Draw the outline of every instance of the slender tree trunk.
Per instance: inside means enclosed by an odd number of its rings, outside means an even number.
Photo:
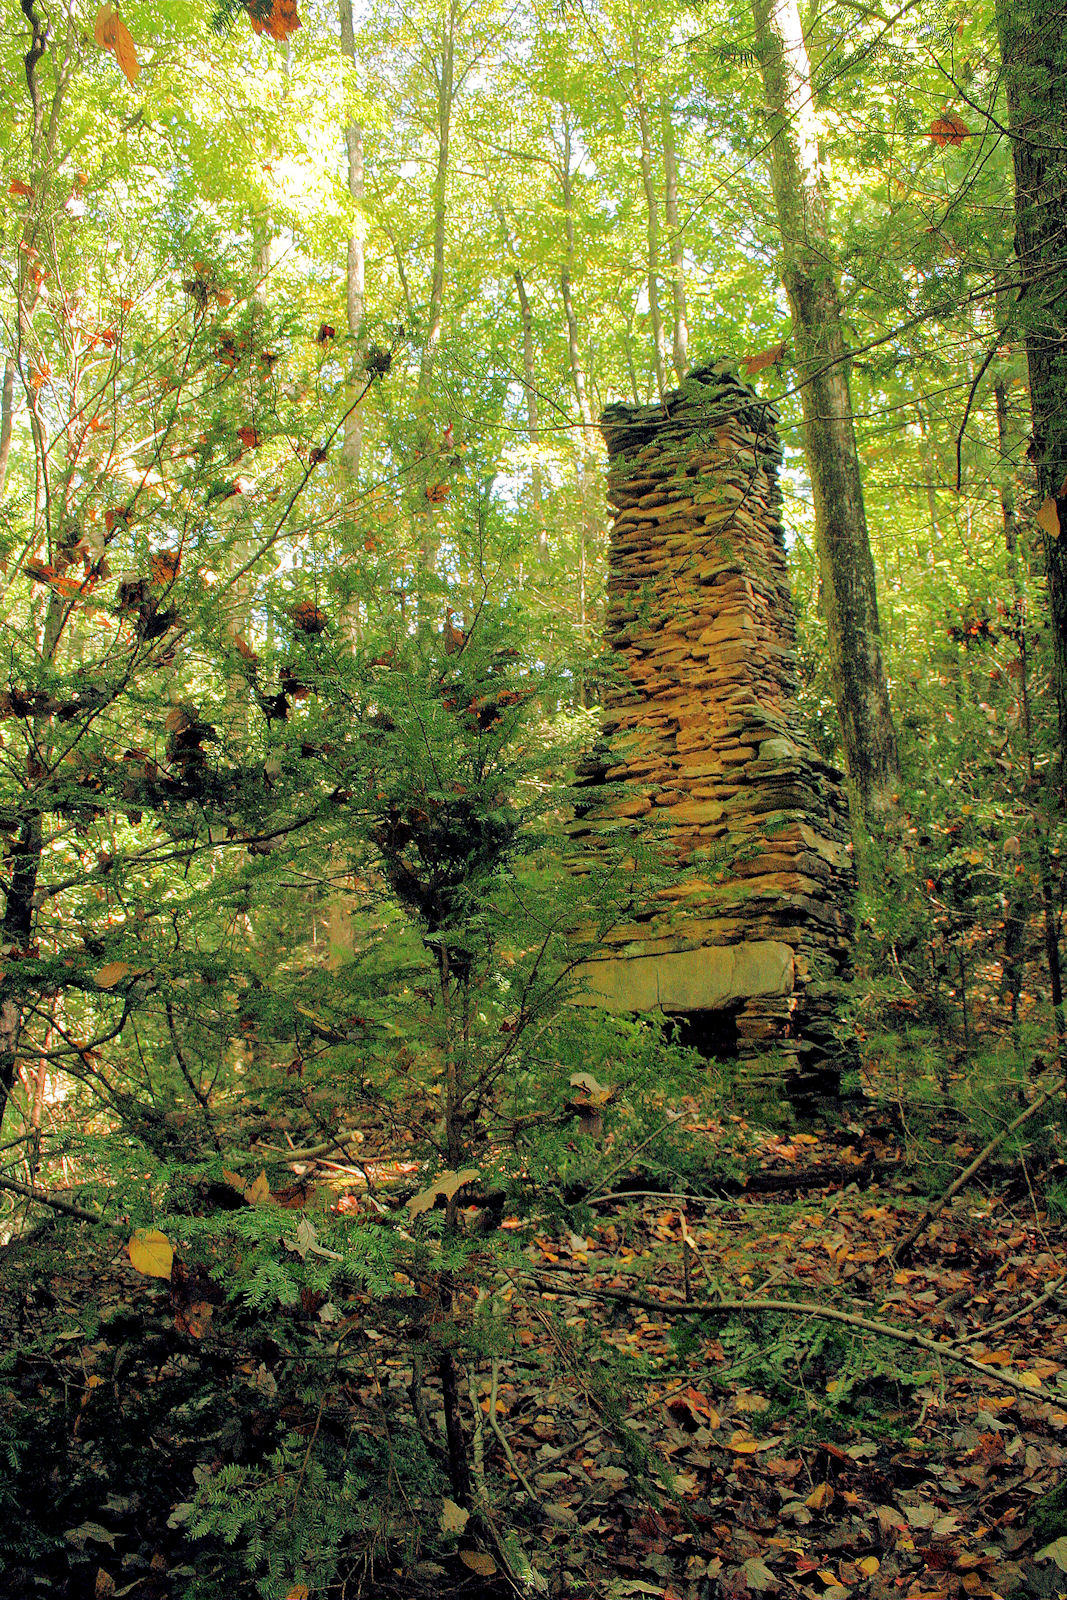
[[[422,348],[417,388],[418,438],[420,465],[416,480],[419,503],[417,509],[420,531],[417,556],[420,575],[432,572],[436,561],[438,543],[431,501],[427,495],[432,478],[431,456],[435,447],[434,429],[428,412],[434,363],[442,336],[444,292],[448,178],[452,112],[454,94],[455,0],[450,0],[441,22],[440,53],[436,62],[438,150],[433,192],[433,260],[426,332]],[[419,595],[419,629],[430,626],[421,591]]]
[[[13,354],[6,359],[0,396],[0,499],[3,496],[13,431],[15,360]]]
[[[655,371],[659,399],[663,399],[667,387],[665,341],[659,294],[660,233],[658,200],[652,165],[652,141],[651,122],[640,65],[639,45],[636,32],[632,40],[636,98],[640,139],[640,162],[646,202],[648,254],[648,294],[650,322],[653,336]]]
[[[825,598],[830,664],[847,770],[860,824],[870,809],[886,798],[898,775],[897,751],[881,648],[874,565],[868,536],[850,396],[847,353],[829,244],[809,62],[796,0],[753,0],[753,13],[771,136],[771,179],[782,244],[782,276],[792,312],[795,364],[801,382],[807,463],[813,491],[816,535]]]
[[[420,396],[428,395],[433,366],[442,333],[446,232],[446,207],[454,81],[455,5],[451,2],[442,22],[440,57],[436,65],[438,93],[437,106],[438,150],[433,192],[433,264],[426,334],[421,355],[418,388]]]
[[[677,376],[681,381],[688,369],[688,321],[684,261],[684,240],[679,218],[678,201],[678,168],[670,101],[664,100],[661,113],[665,179],[665,213],[669,237],[669,248],[672,265],[673,331],[673,361]]]
[[[541,468],[537,453],[540,441],[539,412],[534,363],[534,332],[532,312],[523,274],[520,268],[516,268],[514,274],[518,295],[523,333],[523,355],[524,387],[527,415],[527,434],[533,457],[531,472],[531,489],[534,517],[537,534],[539,558],[544,562],[548,560],[548,544],[542,497]]]
[[[1067,792],[1067,311],[1067,231],[1063,225],[1067,200],[1067,35],[1062,0],[997,0],[996,10],[1015,177],[1015,244],[1022,286],[1015,309],[1015,324],[1024,330],[1030,390],[1033,459],[1035,463],[1054,647],[1054,675],[1059,723],[1061,805]]]
[[[560,277],[563,302],[568,331],[568,346],[571,374],[579,408],[582,441],[576,460],[577,482],[581,509],[578,575],[578,622],[584,639],[588,621],[587,570],[589,549],[597,533],[597,518],[593,495],[592,470],[594,461],[595,437],[592,413],[580,350],[577,321],[571,289],[575,242],[571,172],[572,145],[569,121],[565,116],[563,161],[561,169],[565,251]],[[579,685],[578,698],[582,705],[587,704],[587,690],[584,681]]]
[[[363,133],[362,124],[355,122],[346,125],[344,132],[347,157],[347,182],[353,213],[347,245],[346,281],[346,312],[350,351],[346,389],[346,414],[343,449],[343,458],[346,474],[352,485],[358,479],[361,455],[363,426],[360,408],[355,402],[362,380],[361,338],[364,313],[365,279],[364,228],[363,208],[365,196]],[[357,64],[352,0],[338,0],[342,53],[354,70]]]

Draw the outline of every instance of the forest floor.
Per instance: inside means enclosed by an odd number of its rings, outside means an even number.
[[[927,1229],[904,1266],[891,1258],[930,1194],[929,1176],[877,1104],[810,1131],[761,1129],[738,1117],[702,1136],[744,1150],[747,1171],[700,1196],[618,1191],[575,1207],[574,1220],[526,1240],[525,1266],[500,1288],[510,1355],[479,1358],[464,1409],[476,1507],[471,1519],[439,1494],[406,1510],[427,1538],[366,1544],[344,1581],[310,1595],[419,1597],[553,1594],[566,1600],[740,1600],[766,1594],[821,1600],[1052,1596],[1067,1593],[1067,1240],[1062,1161],[1038,1173],[1017,1160],[988,1168]],[[257,1459],[283,1426],[313,1444],[325,1429],[381,1457],[411,1425],[412,1350],[403,1292],[390,1304],[353,1295],[338,1326],[312,1298],[293,1308],[287,1333],[228,1303],[195,1274],[157,1283],[133,1272],[123,1238],[62,1220],[2,1252],[0,1340],[18,1356],[0,1385],[0,1444],[25,1437],[31,1414],[34,1459],[12,1506],[0,1486],[0,1511],[26,1520],[25,1562],[0,1576],[4,1599],[128,1595],[147,1600],[184,1596],[212,1561],[185,1532],[196,1487],[225,1462]],[[934,1340],[937,1352],[799,1311],[718,1310],[720,1299],[807,1301]],[[972,1146],[933,1121],[927,1133],[962,1168]],[[440,1389],[426,1377],[424,1427],[439,1427]],[[332,1364],[315,1407],[306,1378],[316,1360]],[[626,1357],[623,1389],[599,1355],[611,1345]]]

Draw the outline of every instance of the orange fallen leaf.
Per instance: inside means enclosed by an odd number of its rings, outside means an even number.
[[[9,192],[14,196],[22,198],[31,198],[33,194],[33,190],[30,185],[21,180],[15,179],[9,185]]]

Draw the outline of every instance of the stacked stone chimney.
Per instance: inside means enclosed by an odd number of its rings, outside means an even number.
[[[781,458],[775,412],[721,362],[694,371],[660,405],[607,407],[600,424],[609,452],[608,499],[614,511],[610,542],[606,643],[621,671],[605,702],[604,740],[578,779],[585,789],[574,831],[588,847],[631,834],[659,841],[673,875],[635,920],[610,932],[602,955],[585,969],[588,996],[616,1010],[677,1015],[688,1038],[711,1054],[753,1055],[774,1046],[786,1053],[792,1092],[828,1087],[835,1077],[834,1015],[850,957],[852,880],[847,805],[840,774],[812,749],[797,710],[795,621],[787,574],[777,471]]]

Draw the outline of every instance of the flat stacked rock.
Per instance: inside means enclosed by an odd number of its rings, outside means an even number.
[[[773,1046],[789,1055],[791,1093],[831,1088],[836,1069],[832,1022],[850,961],[852,880],[847,804],[839,772],[820,759],[806,738],[796,707],[795,619],[788,582],[777,476],[781,456],[775,412],[721,362],[694,371],[659,406],[608,406],[600,424],[609,452],[608,500],[615,509],[610,542],[606,644],[622,667],[616,686],[605,700],[604,744],[583,766],[575,832],[591,852],[630,833],[660,840],[673,880],[652,894],[652,908],[608,935],[603,955],[585,968],[589,998],[620,1011],[660,1011],[686,1019],[685,1034],[712,1054],[752,1055]]]

